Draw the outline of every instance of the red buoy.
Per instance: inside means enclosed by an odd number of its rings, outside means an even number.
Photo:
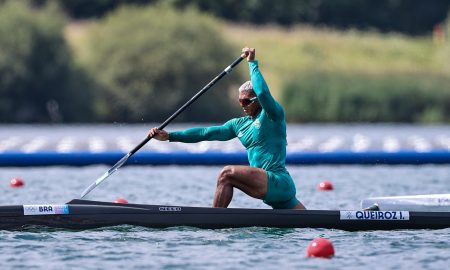
[[[329,181],[325,180],[325,181],[320,182],[318,186],[318,189],[321,191],[328,191],[333,190],[333,184]]]
[[[117,198],[114,202],[115,203],[119,203],[126,204],[129,202],[125,199],[123,198]]]
[[[24,182],[21,178],[16,177],[16,178],[11,179],[10,182],[10,187],[11,187],[15,188],[24,186],[25,183]]]
[[[332,244],[328,239],[322,238],[316,238],[310,242],[307,248],[307,256],[310,257],[330,258],[334,256],[335,252],[334,253],[334,248]]]

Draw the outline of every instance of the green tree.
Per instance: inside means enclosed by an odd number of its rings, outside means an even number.
[[[89,116],[89,94],[83,84],[89,81],[80,70],[74,68],[70,50],[65,41],[63,33],[64,21],[55,5],[49,5],[41,9],[31,9],[27,1],[7,1],[0,5],[0,121],[7,122],[34,122],[87,120]]]
[[[178,12],[166,7],[157,6],[144,8],[134,7],[124,7],[110,14],[93,29],[90,38],[90,50],[89,65],[93,74],[101,81],[103,88],[102,97],[96,106],[105,121],[134,121],[159,122],[168,117],[173,111],[184,103],[232,61],[238,56],[240,51],[231,48],[220,35],[217,24],[212,18],[192,10]],[[223,80],[182,114],[177,120],[190,121],[220,121],[230,117],[236,108],[230,102],[230,89],[235,88],[242,80],[236,71]]]

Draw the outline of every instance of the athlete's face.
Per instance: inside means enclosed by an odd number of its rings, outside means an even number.
[[[243,91],[239,93],[239,102],[245,114],[253,118],[254,117],[258,114],[261,108],[257,98],[254,92],[252,91]]]

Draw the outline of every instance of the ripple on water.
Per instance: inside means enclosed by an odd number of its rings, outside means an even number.
[[[186,269],[294,269],[447,269],[449,264],[450,229],[438,230],[413,230],[350,232],[324,229],[287,229],[253,228],[206,230],[187,227],[160,229],[152,229],[134,226],[117,226],[86,231],[30,228],[24,231],[0,231],[0,269]],[[289,167],[290,173],[296,181],[298,195],[309,209],[358,209],[360,200],[368,196],[393,195],[403,195],[407,193],[429,193],[450,192],[448,185],[449,166],[335,166]],[[213,198],[216,177],[221,167],[150,167],[123,167],[111,180],[94,191],[90,199],[112,201],[120,196],[137,203],[209,206]],[[0,184],[0,191],[3,195],[1,204],[14,204],[52,202],[66,202],[75,197],[97,176],[103,174],[107,166],[91,166],[82,168],[60,167],[18,169],[14,168],[1,168],[0,179],[8,179],[20,175],[27,180],[27,186],[20,190],[11,190]],[[306,258],[306,248],[310,241],[317,237],[329,238],[335,247],[336,255],[331,261]],[[267,208],[262,202],[250,198],[238,190],[230,207],[244,207]],[[324,179],[332,180],[336,190],[329,193],[317,192],[317,183]]]

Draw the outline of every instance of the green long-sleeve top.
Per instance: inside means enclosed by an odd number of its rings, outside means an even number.
[[[286,170],[285,166],[286,148],[286,125],[284,113],[282,106],[273,98],[265,81],[259,69],[257,61],[249,61],[249,67],[251,80],[254,91],[262,108],[261,112],[254,118],[248,116],[232,119],[220,126],[214,126],[202,128],[193,128],[182,131],[169,133],[169,140],[174,141],[188,143],[194,143],[202,141],[226,141],[238,137],[242,144],[246,149],[250,166],[261,168],[267,171],[279,171]]]

